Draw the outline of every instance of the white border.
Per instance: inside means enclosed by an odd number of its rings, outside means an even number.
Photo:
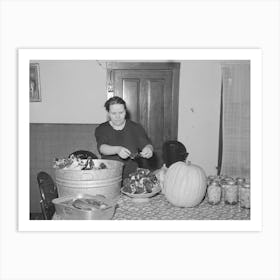
[[[262,189],[262,160],[261,156],[262,146],[262,80],[261,49],[18,49],[18,86],[19,108],[18,121],[19,137],[18,142],[19,156],[18,167],[19,172],[18,183],[18,231],[78,231],[121,231],[261,231],[262,227],[262,201],[261,197]],[[209,220],[161,221],[47,221],[29,220],[29,95],[28,91],[29,87],[29,60],[166,60],[174,61],[181,60],[250,60],[251,64],[251,187],[251,219],[244,221],[215,221]]]

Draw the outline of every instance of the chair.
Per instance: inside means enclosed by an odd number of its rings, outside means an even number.
[[[91,157],[93,159],[98,159],[98,157],[93,153],[89,151],[83,150],[79,150],[77,151],[76,151],[70,154],[69,157],[72,155],[76,156],[77,158],[84,159],[88,159],[86,158]]]
[[[52,200],[58,197],[58,194],[56,186],[53,180],[49,174],[45,172],[42,171],[38,173],[37,178],[41,198],[40,203],[41,208],[43,216],[45,220],[51,220],[55,212],[55,207],[53,203],[52,204]]]

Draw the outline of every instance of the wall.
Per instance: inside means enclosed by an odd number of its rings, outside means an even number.
[[[55,158],[65,158],[71,153],[78,150],[89,150],[99,157],[100,156],[98,152],[94,134],[97,124],[38,124],[34,123],[30,125],[30,212],[40,212],[40,197],[37,179],[37,174],[41,171],[47,172],[54,180],[55,176],[53,166]]]
[[[101,67],[95,60],[89,61],[31,61],[40,63],[41,90],[42,102],[30,102],[30,123],[99,123],[106,120],[106,114],[103,106],[106,99],[106,93],[105,89],[106,81],[106,70]]]
[[[30,103],[30,123],[77,123],[94,124],[102,122],[106,120],[106,113],[103,106],[106,99],[106,71],[95,61],[33,61],[40,63],[42,102],[34,102]],[[190,154],[188,159],[202,166],[208,174],[212,174],[216,172],[218,145],[218,134],[221,78],[220,67],[219,62],[211,61],[182,61],[180,72],[179,109],[178,140],[185,144]]]
[[[218,147],[220,107],[221,81],[221,76],[220,63],[212,61],[186,61],[181,63],[180,78],[179,112],[178,129],[178,140],[184,143],[189,153],[188,159],[194,163],[203,167],[207,174],[216,174],[216,168],[218,160]]]

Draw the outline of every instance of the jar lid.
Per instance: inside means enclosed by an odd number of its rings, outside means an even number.
[[[216,180],[212,180],[214,181],[211,181],[210,185],[219,186],[220,185],[218,181]]]
[[[228,180],[226,183],[226,184],[231,185],[235,185],[235,181],[233,180]]]
[[[234,181],[232,177],[227,177],[223,179],[228,182],[229,181]]]
[[[237,179],[236,177],[236,182],[245,182],[245,178],[238,177]]]

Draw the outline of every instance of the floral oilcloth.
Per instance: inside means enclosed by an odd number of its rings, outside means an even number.
[[[168,202],[162,193],[151,198],[146,202],[137,202],[125,195],[121,195],[113,219],[116,220],[250,220],[250,210],[248,209],[241,208],[239,204],[233,205],[227,205],[222,202],[217,205],[210,205],[206,199],[200,204],[198,206],[190,208],[183,208],[174,206]]]
[[[117,204],[113,220],[250,220],[250,209],[241,208],[239,203],[235,205],[228,205],[222,202],[217,205],[210,205],[206,199],[200,204],[198,206],[190,208],[183,208],[174,206],[168,202],[163,194],[159,194],[151,198],[144,202],[136,202],[131,198],[123,194],[122,194]],[[59,220],[61,219],[56,213],[53,218],[55,220]]]

